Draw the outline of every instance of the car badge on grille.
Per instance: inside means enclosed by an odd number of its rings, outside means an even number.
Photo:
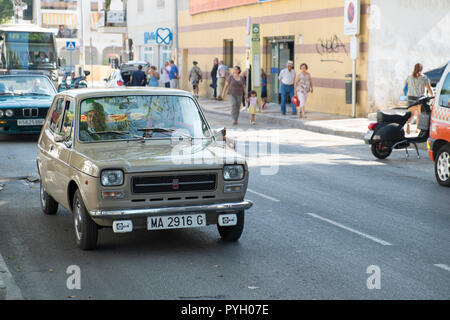
[[[174,190],[178,190],[179,188],[179,179],[173,179],[172,184],[172,189]]]

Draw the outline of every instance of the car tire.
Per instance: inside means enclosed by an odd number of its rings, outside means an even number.
[[[392,148],[388,147],[383,147],[379,142],[371,145],[371,151],[374,156],[379,159],[385,159],[391,154],[392,150]]]
[[[55,201],[46,191],[42,184],[42,182],[40,182],[40,200],[42,211],[47,215],[54,215],[57,213],[58,207],[58,202]]]
[[[243,231],[245,218],[244,220],[245,213],[244,215],[244,210],[236,212],[237,220],[237,224],[233,226],[221,226],[217,225],[218,229],[218,231],[222,239],[223,240],[229,242],[234,242],[238,240],[241,236]]]
[[[437,180],[439,184],[443,186],[450,187],[450,144],[446,144],[439,149],[435,159],[435,175]]]
[[[75,193],[73,200],[73,208],[74,228],[77,246],[83,250],[91,250],[95,249],[97,245],[98,235],[98,227],[96,223],[92,220],[85,206],[79,190],[78,189]]]

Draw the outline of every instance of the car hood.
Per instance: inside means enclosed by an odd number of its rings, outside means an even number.
[[[46,107],[50,107],[54,97],[32,96],[10,97],[4,97],[0,96],[0,108],[11,108],[34,107],[42,108]]]
[[[156,143],[147,141],[146,143],[136,142],[121,142],[119,146],[108,143],[97,144],[93,143],[82,145],[78,143],[77,152],[72,155],[71,162],[72,166],[89,175],[98,177],[103,169],[121,169],[127,173],[146,172],[167,171],[208,170],[221,169],[225,163],[232,164],[236,163],[246,165],[245,158],[224,144],[219,142],[210,142],[202,140],[193,144],[187,143],[170,144],[170,141],[165,143]]]

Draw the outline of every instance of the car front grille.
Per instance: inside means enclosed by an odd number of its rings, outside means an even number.
[[[42,108],[30,107],[28,108],[11,108],[13,112],[13,118],[21,118],[19,119],[26,118],[46,118],[47,114],[49,108]],[[4,108],[3,111],[4,111],[10,108],[5,108]]]
[[[185,175],[157,176],[141,177],[136,177],[132,178],[132,193],[137,194],[166,193],[177,192],[211,191],[216,189],[216,174],[187,174]]]

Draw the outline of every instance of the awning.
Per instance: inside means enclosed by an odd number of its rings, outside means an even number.
[[[67,27],[74,28],[76,28],[78,24],[78,19],[76,14],[70,13],[42,13],[42,23],[43,25],[52,26],[56,26],[63,25]]]

